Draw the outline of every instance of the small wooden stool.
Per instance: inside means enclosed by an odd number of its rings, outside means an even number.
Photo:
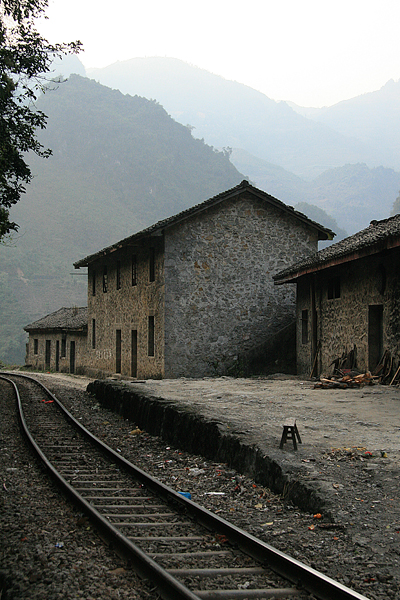
[[[302,443],[298,430],[296,423],[296,420],[291,420],[283,423],[283,431],[281,440],[280,445],[280,449],[283,449],[283,445],[285,444],[288,439],[293,441],[294,450],[297,450],[296,436],[299,443]]]

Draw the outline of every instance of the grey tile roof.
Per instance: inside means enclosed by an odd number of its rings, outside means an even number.
[[[95,260],[112,252],[124,246],[129,245],[141,238],[146,237],[166,228],[172,226],[189,217],[221,202],[229,198],[236,196],[245,191],[249,191],[262,200],[294,216],[300,220],[306,223],[318,231],[320,240],[332,239],[336,235],[333,231],[310,219],[305,215],[263,191],[251,185],[247,180],[243,180],[240,184],[205,201],[168,218],[160,221],[151,226],[124,239],[111,246],[105,248],[74,263],[74,267],[78,268],[86,266]]]
[[[282,283],[294,280],[296,278],[307,273],[313,272],[337,264],[379,252],[385,249],[397,246],[400,246],[400,213],[394,216],[380,221],[371,221],[370,225],[366,228],[300,261],[273,276],[276,283]]]
[[[24,331],[50,330],[59,329],[78,330],[87,329],[88,319],[88,311],[87,307],[75,307],[67,308],[63,307],[57,311],[46,316],[24,327]]]

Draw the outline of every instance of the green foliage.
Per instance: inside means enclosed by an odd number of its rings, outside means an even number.
[[[41,111],[36,109],[34,104],[39,94],[45,90],[47,85],[46,74],[50,72],[52,61],[55,56],[67,52],[76,52],[79,48],[79,43],[50,45],[35,29],[35,20],[44,13],[49,0],[3,0],[0,10],[0,239],[9,232],[18,230],[18,225],[9,219],[9,209],[18,202],[32,178],[31,170],[25,159],[25,153],[31,151],[42,158],[51,155],[36,138],[36,130],[46,127],[46,115]]]

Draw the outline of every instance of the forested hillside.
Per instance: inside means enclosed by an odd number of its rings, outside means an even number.
[[[69,80],[40,99],[39,106],[48,116],[48,127],[40,136],[42,143],[53,150],[53,156],[47,160],[31,158],[30,162],[35,176],[26,193],[11,212],[12,219],[20,225],[19,233],[1,247],[0,278],[0,360],[23,362],[25,349],[24,325],[62,306],[86,305],[86,277],[79,271],[74,273],[72,262],[161,219],[202,201],[239,183],[244,178],[230,162],[226,153],[216,151],[202,141],[193,138],[190,129],[174,121],[157,102],[138,97],[126,96],[80,76],[71,76]]]
[[[118,62],[103,68],[88,70],[88,74],[105,85],[118,89],[125,93],[136,94],[155,99],[162,104],[171,115],[180,122],[194,126],[194,135],[217,147],[229,146],[242,149],[264,160],[278,165],[304,178],[311,179],[327,169],[349,163],[362,161],[380,164],[375,149],[354,138],[338,132],[323,124],[304,117],[296,112],[285,102],[276,102],[260,92],[240,83],[228,80],[177,59],[164,57],[147,57]]]

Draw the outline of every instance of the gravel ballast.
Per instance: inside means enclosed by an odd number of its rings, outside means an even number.
[[[82,383],[71,380],[42,377],[44,382],[83,423],[101,439],[134,463],[176,490],[190,492],[194,500],[265,541],[373,599],[399,598],[399,552],[400,530],[398,496],[398,473],[379,470],[355,451],[326,451],[318,460],[312,461],[314,468],[328,471],[340,468],[340,500],[336,514],[318,519],[314,514],[305,512],[224,464],[190,454],[142,431],[135,424],[100,406],[96,399],[85,391]],[[116,556],[106,547],[79,512],[62,497],[36,462],[21,436],[7,384],[0,382],[2,403],[1,438],[1,468],[2,480],[0,545],[1,549],[1,574],[4,589],[2,598],[71,599],[101,600],[111,598],[159,598],[150,583],[143,582]]]

